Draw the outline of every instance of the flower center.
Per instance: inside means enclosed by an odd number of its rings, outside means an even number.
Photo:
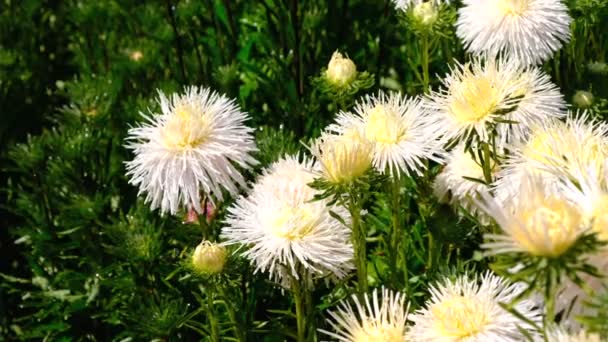
[[[399,119],[397,113],[383,105],[379,104],[372,108],[368,113],[365,125],[365,137],[370,141],[375,143],[390,144],[395,144],[405,138],[406,129]]]
[[[317,215],[314,215],[313,211],[314,209],[312,204],[305,203],[295,207],[287,205],[275,212],[273,217],[270,217],[269,229],[271,234],[277,237],[292,241],[297,241],[302,239],[310,233],[314,227]]]
[[[497,0],[498,7],[504,15],[515,16],[522,16],[529,8],[529,0]]]
[[[403,327],[398,326],[391,324],[388,322],[366,321],[362,323],[362,327],[353,332],[353,342],[404,342],[404,331]]]
[[[525,250],[534,255],[556,257],[563,254],[574,242],[578,236],[576,232],[580,228],[583,221],[580,211],[567,201],[556,197],[545,198],[542,205],[523,209],[519,216],[525,226],[524,231],[516,229],[512,230],[513,239]]]
[[[483,331],[485,327],[490,321],[488,313],[486,309],[478,299],[461,296],[455,296],[436,304],[431,308],[431,312],[436,318],[436,331],[445,337],[454,338],[463,338],[473,336]]]
[[[490,115],[496,110],[497,105],[500,101],[499,93],[496,86],[487,78],[471,75],[453,86],[451,90],[454,98],[449,107],[451,115],[459,122],[468,124],[478,122]]]
[[[211,130],[210,123],[207,116],[203,113],[198,112],[191,104],[180,104],[174,108],[174,114],[167,121],[161,131],[161,138],[164,145],[167,149],[184,150],[188,150],[197,147],[206,141],[209,137]]]

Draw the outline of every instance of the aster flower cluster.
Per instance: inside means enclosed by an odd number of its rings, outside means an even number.
[[[414,96],[382,90],[355,98],[355,94],[372,86],[368,73],[358,71],[354,61],[336,50],[325,70],[312,82],[323,95],[334,95],[335,118],[307,146],[305,153],[283,156],[254,175],[256,149],[252,129],[245,125],[248,117],[234,101],[207,88],[188,87],[183,94],[159,95],[160,113],[145,115],[145,123],[130,129],[127,146],[136,156],[126,164],[127,174],[153,208],[174,215],[188,211],[188,222],[198,221],[205,230],[210,223],[206,204],[228,202],[217,234],[203,232],[204,239],[191,254],[192,269],[211,278],[223,272],[229,247],[252,267],[253,274],[264,274],[276,285],[290,293],[296,308],[297,341],[306,341],[315,332],[312,293],[322,281],[353,293],[328,313],[327,324],[318,332],[340,341],[513,341],[543,338],[569,342],[588,337],[574,317],[590,313],[584,303],[590,294],[605,291],[597,276],[608,275],[605,244],[608,240],[608,124],[591,119],[587,113],[570,112],[559,89],[537,64],[547,60],[569,37],[570,17],[560,0],[465,0],[459,11],[455,30],[472,56],[466,63],[456,61],[434,91],[428,81],[428,41],[424,41],[421,83],[425,94]],[[457,275],[442,275],[423,290],[424,304],[412,299],[410,257],[417,256],[416,267],[434,270],[433,234],[430,230],[423,235],[428,238],[429,260],[414,250],[427,242],[404,225],[427,225],[427,218],[437,212],[437,201],[451,204],[462,217],[472,217],[482,243],[478,246],[494,272],[461,272]],[[396,8],[415,11],[420,20],[435,21],[435,6],[448,2],[394,1]],[[369,246],[379,244],[388,279],[381,279],[377,264],[373,262],[374,276],[370,275]],[[370,223],[382,229],[368,230]],[[383,221],[378,212],[391,217]],[[445,243],[450,252],[457,247]]]

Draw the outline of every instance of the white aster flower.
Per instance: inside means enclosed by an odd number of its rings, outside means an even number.
[[[505,199],[514,196],[519,196],[518,191],[523,179],[531,174],[539,179],[544,185],[546,193],[559,194],[563,192],[559,184],[562,178],[571,178],[586,173],[589,169],[596,175],[604,174],[608,157],[608,124],[589,120],[588,115],[584,114],[577,118],[570,114],[565,123],[558,120],[548,120],[533,127],[527,141],[514,145],[513,152],[503,164],[496,183],[496,193],[498,197]]]
[[[568,7],[559,0],[463,0],[464,6],[460,9],[456,27],[457,36],[462,39],[469,52],[476,54],[487,53],[494,54],[505,53],[520,61],[526,65],[539,64],[548,59],[570,38],[570,30],[569,26],[572,20],[568,13]]]
[[[353,269],[353,249],[350,239],[350,229],[335,218],[330,215],[330,210],[336,213],[348,222],[349,218],[347,212],[341,207],[329,206],[326,200],[312,201],[317,192],[306,184],[314,178],[310,162],[305,160],[299,164],[296,157],[287,157],[271,166],[260,179],[248,196],[241,196],[228,210],[227,225],[222,232],[222,237],[226,240],[226,244],[242,244],[247,248],[243,254],[255,264],[256,271],[269,272],[272,279],[288,282],[291,276],[299,279],[301,268],[305,268],[309,274],[325,275],[329,273],[340,279]]]
[[[377,289],[374,290],[371,296],[365,294],[364,298],[365,302],[361,303],[357,295],[353,294],[352,299],[355,305],[355,309],[350,303],[346,301],[341,302],[337,312],[329,312],[331,319],[327,320],[335,332],[332,332],[320,329],[321,332],[343,342],[401,342],[405,341],[407,315],[409,305],[404,304],[406,299],[404,294],[394,292],[383,287],[379,297]]]
[[[473,62],[462,65],[458,64],[443,81],[445,89],[430,94],[427,106],[438,120],[438,129],[443,131],[447,139],[466,140],[477,134],[481,141],[490,142],[491,128],[496,127],[497,133],[496,142],[500,145],[522,140],[533,125],[541,123],[552,118],[564,117],[566,105],[558,89],[542,71],[534,68],[528,69],[522,68],[518,62],[512,59],[488,59],[476,58]]]
[[[248,118],[246,113],[242,112],[234,101],[207,88],[188,87],[183,95],[174,94],[168,98],[159,91],[159,100],[161,112],[146,116],[147,123],[129,130],[127,147],[135,152],[134,160],[127,162],[127,173],[130,177],[130,183],[139,186],[139,193],[146,193],[146,201],[151,202],[152,208],[160,208],[163,213],[169,212],[175,214],[181,207],[192,208],[202,214],[201,195],[212,195],[219,200],[223,199],[222,190],[226,190],[235,195],[238,191],[237,184],[245,187],[246,183],[236,166],[247,169],[258,162],[249,154],[256,150],[251,128],[243,124]]]
[[[489,224],[489,218],[477,205],[474,199],[480,199],[480,194],[488,192],[488,186],[469,179],[471,178],[485,181],[483,169],[479,162],[472,156],[470,152],[465,151],[465,146],[461,144],[457,146],[449,153],[444,168],[437,176],[433,184],[433,190],[435,195],[442,201],[446,201],[454,206],[463,208],[479,219],[482,224]],[[499,166],[495,165],[491,168],[494,175],[497,171]]]
[[[398,93],[385,94],[381,92],[376,96],[367,96],[355,105],[354,113],[346,112],[341,112],[336,119],[337,124],[331,125],[329,129],[339,134],[350,134],[353,130],[359,132],[372,146],[373,166],[381,173],[388,173],[393,176],[416,174],[421,174],[426,167],[424,161],[428,159],[440,162],[443,151],[443,142],[439,140],[439,134],[427,112],[423,108],[420,99],[404,97]]]
[[[410,321],[415,323],[408,333],[408,340],[421,342],[430,341],[460,342],[511,341],[516,342],[525,340],[525,336],[519,331],[518,326],[534,334],[533,328],[501,307],[498,303],[510,303],[525,289],[517,284],[511,284],[505,279],[487,272],[479,278],[475,277],[461,276],[454,281],[447,279],[430,288],[431,297],[425,307],[410,315]],[[536,323],[541,323],[541,312],[535,308],[533,301],[527,299],[518,302],[513,308],[528,319]]]
[[[498,201],[486,194],[482,194],[484,199],[478,202],[479,206],[498,223],[502,230],[502,234],[486,234],[485,238],[490,241],[485,243],[481,246],[488,250],[488,254],[498,254],[516,252],[520,252],[535,256],[555,258],[560,256],[570,249],[577,240],[589,230],[580,207],[560,194],[546,193],[544,186],[537,177],[530,176],[525,178],[516,196],[504,201]]]

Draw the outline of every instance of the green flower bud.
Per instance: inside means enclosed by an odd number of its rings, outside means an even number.
[[[224,246],[207,241],[202,241],[196,248],[192,255],[192,265],[195,270],[201,273],[208,274],[215,274],[222,271],[226,262],[227,256],[227,252]]]
[[[593,104],[594,100],[594,96],[591,92],[578,90],[573,97],[573,103],[579,108],[584,109],[588,108]]]

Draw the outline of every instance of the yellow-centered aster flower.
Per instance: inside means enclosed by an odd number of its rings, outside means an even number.
[[[408,310],[408,306],[405,302],[405,295],[383,288],[380,294],[376,288],[371,295],[365,294],[363,304],[359,299],[357,295],[352,295],[352,299],[355,305],[354,309],[350,302],[345,301],[341,302],[337,311],[330,311],[329,314],[332,318],[328,320],[329,325],[333,328],[333,332],[324,330],[319,330],[323,333],[343,342],[401,342],[405,341],[406,325]]]
[[[355,105],[354,113],[346,112],[341,112],[336,119],[336,124],[330,126],[329,130],[339,135],[347,135],[351,132],[359,132],[364,140],[370,143],[372,147],[372,163],[375,169],[382,173],[387,173],[394,176],[416,174],[421,174],[425,167],[425,159],[440,161],[443,154],[443,141],[439,140],[439,133],[430,117],[423,107],[419,98],[411,98],[405,97],[398,93],[385,94],[381,92],[376,96],[366,96]]]
[[[235,195],[238,191],[237,185],[246,186],[245,181],[236,166],[247,169],[258,162],[250,154],[256,150],[251,128],[245,126],[244,122],[248,119],[247,114],[241,111],[234,101],[206,88],[188,87],[183,94],[174,94],[168,98],[160,91],[159,98],[161,112],[146,116],[146,123],[129,130],[127,149],[132,149],[135,155],[134,159],[126,163],[127,173],[130,178],[130,183],[137,185],[153,208],[159,207],[163,213],[169,212],[175,214],[180,208],[193,209],[199,213],[203,213],[201,196],[209,195],[222,201],[224,189]]]
[[[546,192],[559,195],[561,191],[560,183],[562,178],[572,179],[589,171],[596,175],[603,175],[606,171],[606,159],[608,159],[608,127],[606,123],[591,120],[585,113],[576,118],[572,113],[565,122],[557,120],[548,120],[532,127],[531,132],[527,140],[518,144],[513,144],[512,149],[513,153],[506,159],[498,175],[495,192],[499,198],[506,200],[510,197],[519,197],[518,192],[523,180],[530,175],[537,177],[544,187]],[[599,186],[606,186],[606,182],[598,178]]]
[[[532,328],[518,318],[502,308],[498,303],[510,303],[523,289],[518,285],[510,284],[507,280],[487,272],[480,277],[461,276],[454,280],[446,279],[430,288],[431,297],[424,307],[411,315],[409,319],[414,323],[407,335],[408,341],[427,342],[443,341],[448,342],[522,341],[526,339],[517,327],[529,331],[534,337],[535,333]],[[539,323],[541,319],[540,313],[529,300],[521,300],[514,306],[517,311],[533,322]]]
[[[488,241],[482,245],[491,254],[497,254],[513,252],[522,252],[530,255],[554,258],[561,256],[572,247],[575,242],[588,231],[588,225],[584,217],[581,207],[559,194],[546,193],[544,186],[537,177],[530,176],[524,180],[517,195],[504,202],[500,203],[493,198],[486,194],[482,194],[484,199],[478,203],[489,216],[493,217],[502,230],[502,234],[485,234]]]
[[[318,191],[307,186],[314,178],[313,163],[305,159],[300,162],[297,157],[287,157],[274,163],[263,175],[248,196],[241,196],[228,210],[227,225],[221,232],[227,244],[240,244],[248,248],[242,254],[255,265],[256,271],[268,271],[272,279],[280,280],[284,283],[292,277],[300,278],[299,270],[303,267],[308,270],[308,274],[331,275],[342,279],[353,267],[353,249],[350,239],[350,229],[330,214],[331,210],[349,223],[350,218],[346,210],[341,207],[329,205],[326,200],[313,200]]]
[[[441,130],[447,139],[454,140],[468,140],[475,134],[481,141],[489,142],[493,128],[497,131],[496,143],[502,146],[515,141],[523,140],[532,126],[553,118],[564,117],[566,105],[559,90],[541,70],[534,68],[526,69],[513,59],[478,58],[464,65],[458,64],[443,81],[445,88],[430,95],[426,106],[436,118],[438,123],[435,129]]]

